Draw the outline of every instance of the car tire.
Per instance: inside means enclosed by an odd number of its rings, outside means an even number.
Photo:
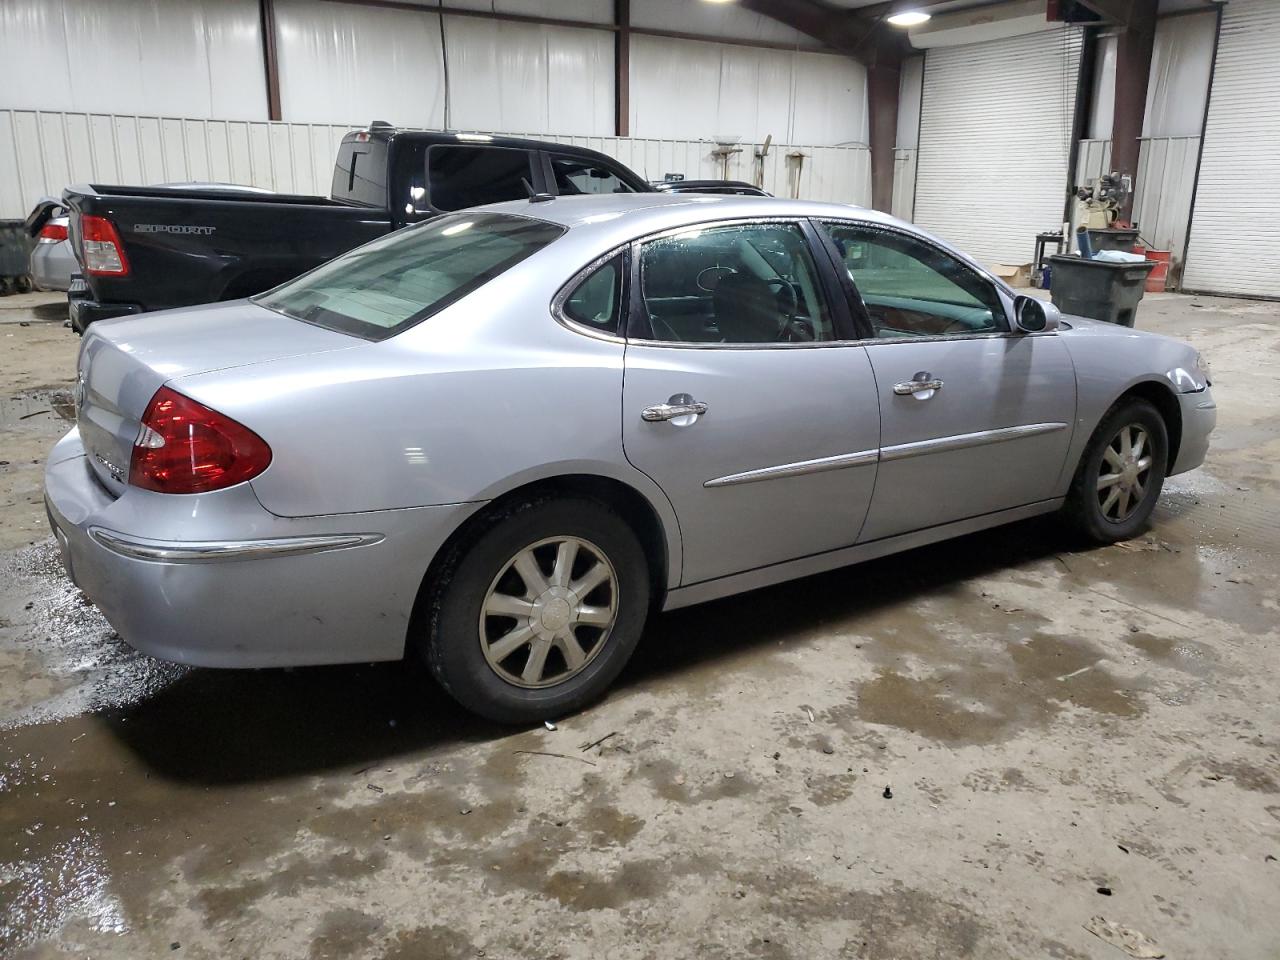
[[[623,669],[639,642],[651,601],[649,567],[640,542],[625,521],[607,505],[590,498],[532,498],[512,504],[484,520],[478,533],[450,551],[430,591],[425,632],[418,649],[441,687],[469,711],[502,723],[525,724],[548,720],[576,711],[599,697]],[[567,574],[559,573],[572,545],[572,558]]]
[[[1145,399],[1121,398],[1105,415],[1094,432],[1080,462],[1064,505],[1064,516],[1073,530],[1088,541],[1099,544],[1111,543],[1132,538],[1144,529],[1158,499],[1167,472],[1169,447],[1166,425],[1159,411]]]
[[[24,294],[31,292],[34,286],[32,278],[28,275],[24,274],[15,278],[14,283],[14,287],[17,293]]]

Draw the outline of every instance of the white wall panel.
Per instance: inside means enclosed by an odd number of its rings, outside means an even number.
[[[900,149],[914,151],[918,145],[924,62],[923,56],[904,59],[901,67],[899,93],[899,105],[895,146]]]
[[[312,195],[327,195],[339,141],[352,128],[347,124],[277,123],[0,110],[0,218],[23,218],[41,195],[58,195],[70,183],[147,185],[163,182],[207,179]],[[866,205],[870,198],[869,152],[867,148],[774,143],[763,165],[763,188],[777,195]],[[585,146],[615,157],[647,179],[660,179],[672,172],[690,179],[727,177],[755,182],[758,169],[750,148],[730,159],[727,172],[713,155],[714,143],[689,139],[669,140],[533,133],[518,130],[505,132]]]
[[[449,126],[458,129],[510,130],[514,128],[562,131],[577,134],[605,134],[612,131],[614,122],[613,35],[605,31],[533,25],[457,16],[444,18],[449,62]]]
[[[1202,129],[1212,63],[1217,21],[1217,12],[1211,12],[1161,19],[1157,25],[1148,91],[1143,136],[1148,137],[1199,137]]]
[[[1118,39],[1114,33],[1098,38],[1092,83],[1092,96],[1090,114],[1088,121],[1087,138],[1095,140],[1108,140],[1112,135],[1115,101],[1116,64]]]
[[[258,5],[255,0],[6,0],[0,6],[0,107],[84,111],[125,111],[142,114],[260,119],[267,117]]]
[[[899,149],[895,150],[894,180],[891,207],[892,215],[910,222],[914,215],[914,206],[916,178],[917,150],[911,149]]]
[[[1030,261],[1037,233],[1060,228],[1064,213],[1080,48],[1080,30],[1064,27],[1035,34],[962,46],[931,49],[926,55],[914,222],[956,244],[978,259],[991,263],[1021,264]]]
[[[444,127],[443,67],[439,18],[429,13],[308,0],[276,0],[277,36],[283,116],[291,122],[329,122],[342,117],[349,123],[367,124],[376,118],[400,125]]]
[[[1233,0],[1223,9],[1220,41],[1206,123],[1201,164],[1185,274],[1185,287],[1200,291],[1280,297],[1280,111],[1277,107],[1277,92],[1280,88],[1280,4],[1270,0]]]
[[[612,23],[614,17],[613,0],[449,0],[444,5],[456,8],[531,16],[538,16],[595,23]],[[436,5],[436,0],[410,0],[431,7]]]
[[[699,41],[675,40],[638,35],[632,38],[630,92],[631,130],[634,136],[712,139],[718,136],[736,136],[747,142],[760,142],[768,135],[785,142],[827,144],[865,143],[867,139],[866,69],[846,57],[814,53],[778,51]]]

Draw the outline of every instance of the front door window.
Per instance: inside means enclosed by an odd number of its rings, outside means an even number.
[[[1009,329],[1003,305],[994,285],[965,264],[936,247],[902,233],[871,226],[832,222],[825,225],[862,299],[876,338],[931,337],[1005,332]]]

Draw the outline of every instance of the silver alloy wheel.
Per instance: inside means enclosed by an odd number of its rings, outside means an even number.
[[[479,619],[479,639],[487,663],[504,680],[520,687],[537,688],[560,684],[581,672],[604,648],[617,617],[619,594],[617,576],[604,551],[584,539],[566,536],[543,539],[522,549],[504,565],[487,590]]]
[[[1149,435],[1142,425],[1134,423],[1123,426],[1104,449],[1097,484],[1097,494],[1103,518],[1119,524],[1129,518],[1145,496],[1147,479],[1153,462],[1153,453]]]

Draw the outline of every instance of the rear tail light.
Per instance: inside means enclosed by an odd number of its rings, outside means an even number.
[[[161,387],[148,404],[132,453],[128,483],[134,486],[162,493],[187,494],[219,490],[251,479],[262,473],[271,462],[272,452],[265,441],[242,424],[167,387]]]
[[[124,276],[129,274],[129,267],[122,243],[113,223],[105,218],[93,215],[82,215],[81,220],[81,241],[84,267],[89,274],[108,276]]]
[[[67,226],[58,224],[48,223],[41,230],[38,235],[37,242],[42,243],[55,243],[64,241],[68,239],[68,230]]]

